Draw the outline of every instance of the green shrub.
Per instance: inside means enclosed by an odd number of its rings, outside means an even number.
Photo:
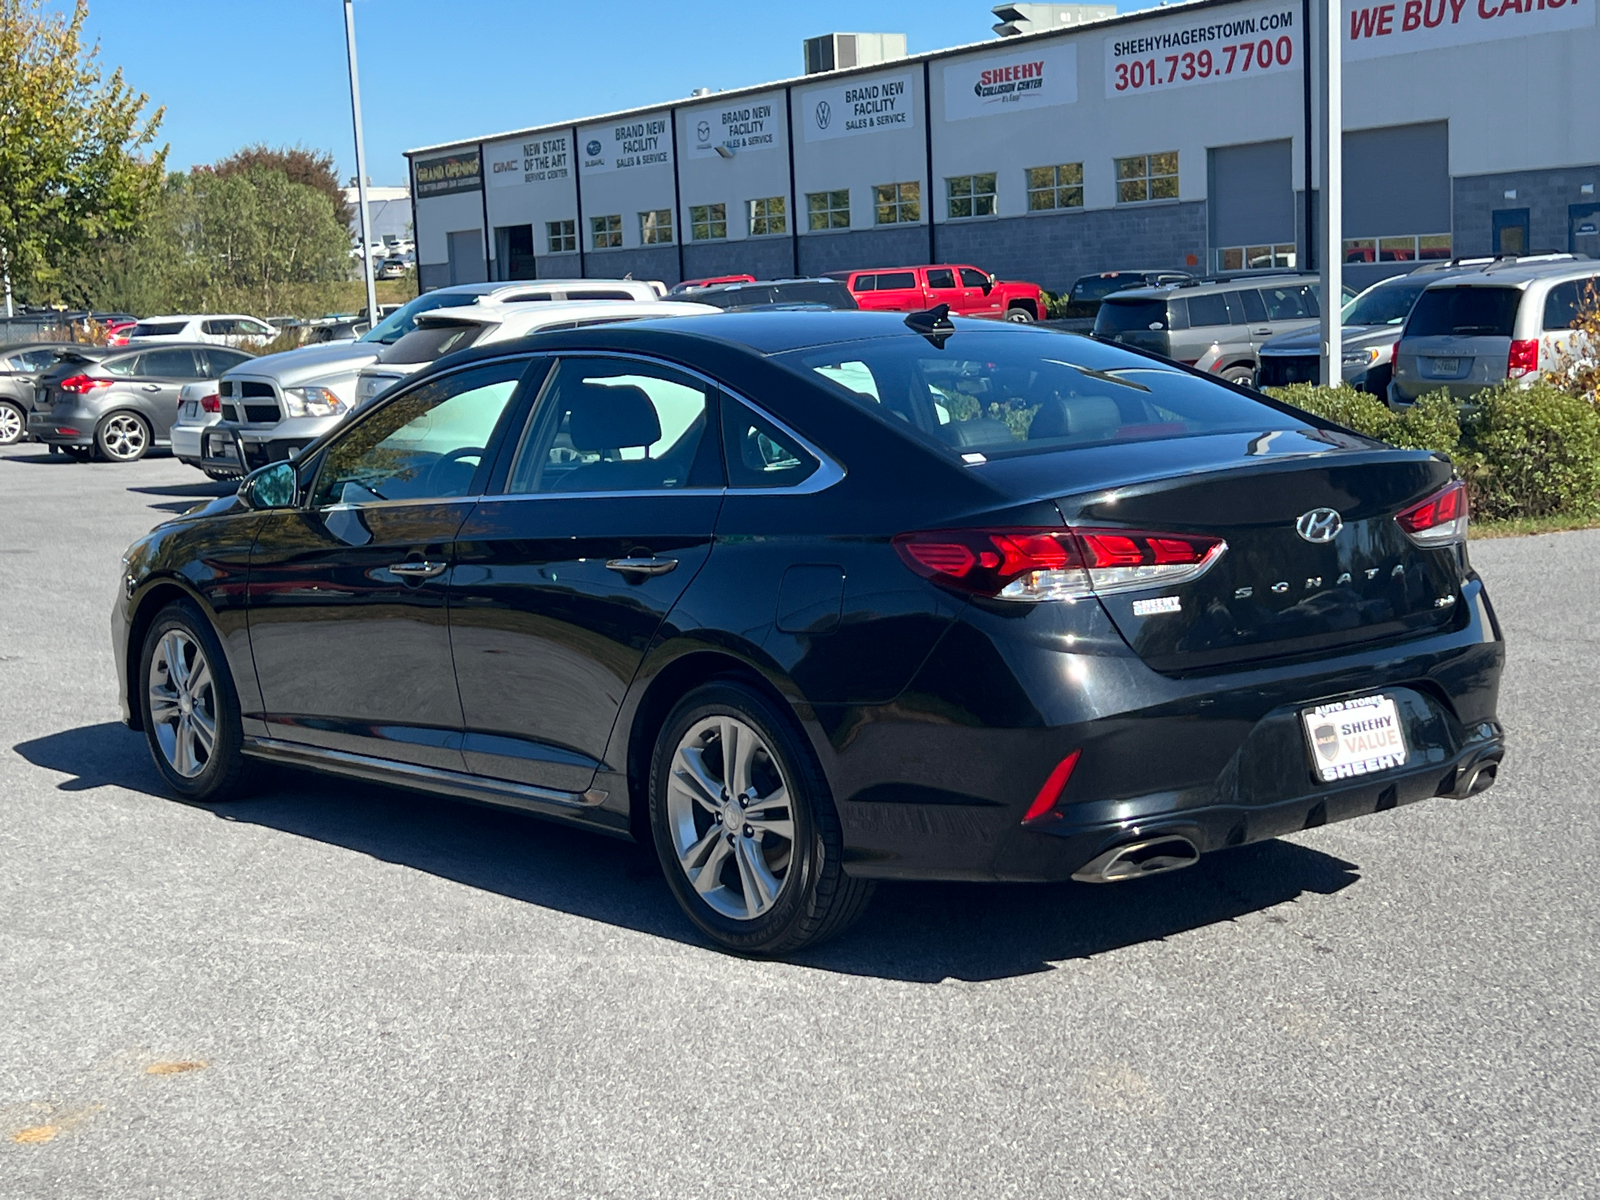
[[[1478,394],[1462,419],[1464,441],[1470,454],[1461,465],[1471,488],[1475,516],[1491,519],[1546,516],[1551,514],[1600,515],[1600,413],[1592,403],[1543,381],[1525,387],[1509,382]]]
[[[1461,432],[1457,415],[1457,405],[1444,390],[1423,396],[1409,409],[1396,414],[1378,397],[1348,387],[1328,388],[1310,384],[1296,384],[1267,390],[1275,398],[1364,434],[1400,447],[1438,451],[1454,456],[1461,452]]]

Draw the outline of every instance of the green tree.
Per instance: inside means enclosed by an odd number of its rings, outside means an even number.
[[[219,175],[226,176],[247,173],[258,168],[281,171],[290,182],[306,185],[326,195],[332,203],[336,217],[347,229],[354,218],[354,209],[347,203],[331,153],[309,149],[298,144],[292,147],[272,148],[262,142],[243,148],[216,163],[213,169]]]
[[[164,110],[144,115],[149,98],[124,84],[120,69],[104,76],[97,47],[86,47],[82,34],[88,0],[77,0],[70,15],[47,12],[41,0],[0,0],[0,233],[0,272],[32,292],[47,292],[62,268],[94,240],[136,231],[160,196],[166,148],[146,154],[153,145]]]

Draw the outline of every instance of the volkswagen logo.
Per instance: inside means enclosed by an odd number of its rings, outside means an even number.
[[[1330,542],[1335,538],[1342,528],[1343,523],[1340,514],[1331,508],[1317,508],[1303,514],[1296,520],[1296,530],[1300,537],[1308,542],[1318,544]]]
[[[815,118],[819,128],[826,130],[831,122],[831,107],[826,100],[818,102],[815,111]]]

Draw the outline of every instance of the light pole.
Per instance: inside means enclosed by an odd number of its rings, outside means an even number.
[[[366,292],[369,327],[376,327],[378,320],[378,310],[370,251],[371,247],[366,170],[359,89],[353,5],[352,0],[344,0],[344,9],[354,132],[361,248],[360,253]]]
[[[1322,168],[1324,228],[1321,274],[1321,381],[1324,386],[1338,386],[1342,381],[1342,24],[1343,5],[1340,0],[1323,0],[1325,17],[1323,42],[1324,60],[1322,97],[1323,145]]]

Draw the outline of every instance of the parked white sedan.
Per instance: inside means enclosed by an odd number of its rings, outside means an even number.
[[[227,345],[247,349],[260,347],[278,337],[280,331],[267,322],[251,316],[232,314],[201,314],[197,315],[175,315],[142,319],[121,334],[129,345],[165,341],[198,342]]]
[[[206,468],[201,462],[203,430],[221,420],[221,411],[218,381],[206,380],[184,385],[180,390],[177,415],[170,432],[172,453],[180,461],[203,470],[213,479],[238,478],[239,472],[230,473]]]

